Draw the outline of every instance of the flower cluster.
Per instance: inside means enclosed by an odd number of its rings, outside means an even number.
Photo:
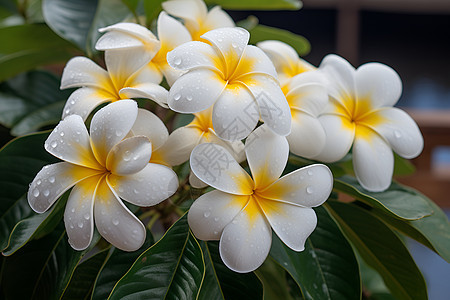
[[[290,153],[324,163],[336,162],[351,151],[356,178],[369,191],[382,191],[390,186],[393,170],[393,150],[402,157],[411,158],[417,156],[423,148],[422,136],[416,124],[405,112],[392,107],[400,97],[402,86],[398,75],[390,67],[377,63],[366,64],[355,70],[347,61],[335,55],[326,56],[318,69],[300,58],[293,48],[279,41],[263,41],[256,46],[248,44],[250,35],[246,29],[236,27],[231,18],[217,5],[209,11],[201,0],[170,0],[163,2],[163,10],[157,19],[157,37],[149,29],[134,23],[118,23],[99,30],[103,33],[96,45],[96,49],[104,52],[106,70],[86,57],[75,57],[67,63],[62,76],[61,88],[79,87],[69,97],[63,111],[62,120],[46,140],[45,150],[64,161],[43,167],[31,184],[28,195],[30,206],[38,213],[48,210],[59,197],[72,187],[64,214],[64,220],[70,243],[74,249],[86,249],[91,243],[95,224],[101,236],[121,250],[133,251],[141,247],[145,238],[145,227],[122,201],[144,207],[153,206],[172,196],[178,190],[179,178],[172,168],[189,160],[191,171],[189,178],[192,187],[202,188],[208,185],[215,188],[196,199],[188,212],[188,222],[196,237],[203,240],[220,240],[220,254],[227,267],[238,272],[248,272],[260,267],[269,253],[273,231],[291,249],[302,252],[306,240],[316,227],[317,221],[313,208],[325,202],[332,191],[333,175],[325,164],[316,164],[301,168],[282,176]],[[195,114],[192,122],[169,133],[165,125],[154,113],[139,107],[133,99],[149,99],[174,112]],[[93,114],[88,130],[84,122],[99,105],[111,102]],[[245,161],[249,164],[251,177],[240,164]]]

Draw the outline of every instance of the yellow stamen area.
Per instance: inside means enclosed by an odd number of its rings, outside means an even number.
[[[168,44],[167,42],[165,43],[161,41],[161,46],[159,50],[156,54],[152,60],[152,62],[156,64],[158,66],[163,66],[168,64],[167,61],[166,56],[167,58],[167,53],[174,49],[174,47],[173,46]]]
[[[209,133],[209,129],[213,129],[212,118],[213,105],[211,107],[207,109],[197,113],[194,113],[194,118],[192,122],[187,125],[190,127],[194,127],[205,133]]]
[[[313,70],[315,69],[311,66],[302,62],[301,60],[295,61],[288,59],[287,63],[282,65],[281,68],[281,73],[282,73],[290,77],[293,77],[301,73]]]
[[[157,149],[152,152],[151,158],[149,162],[150,163],[160,164],[171,168],[170,164],[168,163],[164,154],[165,154],[164,152],[159,149]]]

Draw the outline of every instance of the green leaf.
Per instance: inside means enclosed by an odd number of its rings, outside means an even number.
[[[176,222],[166,233],[161,240],[142,254],[136,261],[130,269],[115,286],[110,296],[110,299],[129,299],[133,298],[152,299],[195,299],[199,292],[204,276],[204,264],[202,252],[198,243],[190,231],[187,222],[186,214]]]
[[[415,167],[410,161],[406,159],[399,156],[398,154],[394,153],[394,176],[401,176],[410,175],[414,173],[416,168]]]
[[[445,260],[450,263],[450,223],[445,213],[432,201],[424,196],[422,196],[426,199],[433,210],[433,214],[418,220],[414,220],[410,221],[397,219],[385,214],[378,210],[373,210],[372,212],[383,221],[393,228],[423,244],[441,256]]]
[[[346,236],[356,249],[367,264],[378,272],[391,292],[395,299],[415,299],[413,300],[427,299],[427,293],[426,284],[421,273],[403,242],[389,227],[369,212],[359,207],[352,204],[329,201],[326,206],[338,223]]]
[[[206,5],[215,4],[219,5],[225,9],[238,10],[299,10],[302,6],[302,2],[298,0],[206,0]]]
[[[270,256],[288,272],[297,283],[301,289],[305,299],[360,299],[361,295],[361,281],[359,275],[359,270],[356,258],[351,246],[341,232],[339,228],[324,208],[320,207],[314,209],[317,213],[318,223],[315,230],[308,239],[305,245],[305,250],[301,252],[295,252],[282,243],[280,239],[274,234]]]
[[[59,299],[68,284],[77,265],[83,256],[89,249],[82,251],[76,251],[71,248],[67,241],[67,237],[61,223],[58,229],[41,239],[32,242],[28,244],[13,255],[6,258],[4,263],[2,280],[2,284],[5,288],[5,295],[7,299]],[[92,245],[94,246],[100,235],[95,235]]]
[[[293,299],[288,291],[288,284],[286,276],[286,271],[271,258],[269,257],[255,272],[260,280],[263,282],[264,290],[264,300],[276,300],[280,299],[291,300]]]
[[[60,79],[48,72],[40,71],[32,71],[28,73],[21,74],[5,82],[0,85],[0,123],[8,127],[12,128],[11,135],[21,135],[33,132],[45,126],[57,124],[61,118],[62,110],[72,90],[66,90],[62,91],[59,89],[60,83]]]
[[[394,217],[409,220],[413,220],[420,219],[433,213],[433,210],[425,196],[413,189],[399,184],[393,181],[391,185],[385,192],[370,192],[366,190],[357,182],[356,178],[349,176],[343,176],[334,180],[334,189],[354,197],[372,207],[377,208]]]
[[[6,42],[0,43],[0,81],[4,80],[25,71],[31,70],[38,66],[54,63],[63,62],[69,59],[73,54],[74,47],[68,42],[58,36],[45,24],[27,24],[25,25],[19,25],[0,28],[0,35]]]
[[[57,161],[56,159],[45,151],[43,146],[44,142],[48,135],[48,133],[34,134],[15,139],[3,147],[0,151],[0,189],[2,192],[0,196],[0,249],[3,250],[8,246],[9,236],[14,227],[19,221],[32,215],[33,213],[29,207],[26,197],[28,186],[38,171],[46,164]]]
[[[250,32],[250,43],[255,44],[258,42],[268,40],[278,40],[288,44],[294,48],[298,52],[300,56],[304,56],[310,52],[310,44],[307,39],[302,36],[293,33],[287,30],[271,27],[259,24],[254,27]]]
[[[102,300],[106,299],[116,284],[126,273],[139,256],[146,250],[154,244],[154,239],[151,233],[147,230],[146,240],[141,248],[132,252],[127,252],[114,248],[111,250],[111,254],[102,268],[95,281],[92,297],[93,300],[97,299]]]
[[[161,3],[165,1],[166,0],[150,0],[152,1],[146,0],[148,1],[144,1],[144,9],[146,17],[146,24],[149,28],[152,23],[152,21],[156,19],[159,14],[162,10],[162,8]]]
[[[236,24],[238,26],[244,28],[249,31],[256,27],[257,26],[259,22],[258,18],[252,15],[251,15],[246,18],[246,19],[238,21]]]
[[[108,256],[110,250],[109,246],[108,248],[102,250],[91,257],[77,266],[69,283],[61,299],[66,300],[74,299],[72,300],[87,299],[92,292],[92,291],[96,277]]]
[[[261,282],[253,272],[242,274],[234,272],[224,265],[220,257],[219,250],[219,242],[200,242],[205,260],[205,276],[198,299],[200,300],[219,299],[235,299],[258,300],[263,299],[263,287]]]

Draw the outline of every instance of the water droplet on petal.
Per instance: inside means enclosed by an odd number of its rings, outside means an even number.
[[[136,194],[139,194],[139,191],[136,189],[135,189],[132,191]]]
[[[219,217],[215,217],[214,220],[216,222],[218,222],[220,218]]]
[[[192,101],[193,97],[190,95],[189,95],[185,98],[189,101]]]
[[[129,161],[131,158],[131,152],[127,150],[127,152],[126,150],[123,156],[123,160],[125,161]]]
[[[119,220],[115,219],[112,221],[113,224],[117,226],[118,224],[119,226]]]
[[[78,225],[79,228],[83,228],[84,224],[83,222],[79,222]]]
[[[66,134],[62,131],[60,133],[61,138],[62,137]]]
[[[312,186],[308,186],[306,189],[306,193],[310,194],[314,193],[312,192],[314,191]]]
[[[75,212],[75,208],[72,208],[71,211],[73,214]]]
[[[210,211],[206,211],[205,213],[204,211],[204,217],[207,218],[210,216],[211,212]]]
[[[308,170],[307,172],[309,176],[312,176],[313,174],[312,170]]]
[[[52,176],[48,178],[48,180],[50,183],[54,183],[55,181],[55,177]]]
[[[395,139],[396,137],[398,139],[402,137],[402,135],[400,131],[396,130],[394,132]]]
[[[176,57],[174,60],[173,64],[174,62],[174,66],[175,64],[177,66],[181,64],[182,61],[180,57]]]
[[[44,190],[43,194],[45,197],[49,196],[50,192],[48,189],[46,190]]]
[[[52,141],[50,145],[52,148],[56,148],[57,144],[57,142],[56,141]]]
[[[121,136],[122,135],[122,131],[120,130],[116,130],[115,134],[117,135],[115,136]]]
[[[38,197],[40,193],[38,189],[36,189],[38,188],[34,189],[33,194],[34,197]]]
[[[84,218],[87,220],[91,219],[90,218],[90,214],[89,213],[85,213],[87,214],[84,214]]]
[[[175,102],[176,101],[180,100],[181,96],[180,94],[175,94],[174,97]]]

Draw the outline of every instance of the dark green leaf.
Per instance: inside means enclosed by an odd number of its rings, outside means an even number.
[[[377,210],[372,212],[390,226],[414,239],[428,247],[440,255],[445,260],[450,263],[450,223],[445,213],[432,201],[424,196],[422,196],[426,199],[433,210],[433,214],[418,220],[409,221],[396,219]]]
[[[286,272],[281,266],[276,263],[269,257],[255,272],[260,280],[262,281],[264,288],[264,300],[276,300],[280,299],[291,300],[293,299],[289,293],[288,288],[288,284],[286,276]]]
[[[413,300],[427,299],[427,291],[424,279],[406,247],[400,238],[385,224],[366,210],[352,204],[329,201],[326,206],[338,222],[344,233],[358,251],[360,255],[368,265],[377,271],[382,277],[384,282],[391,292],[395,299],[415,299]]]
[[[349,176],[343,176],[334,180],[334,189],[338,191],[343,192],[373,207],[380,209],[389,214],[395,217],[403,219],[412,220],[420,219],[433,213],[433,209],[428,203],[427,199],[422,194],[411,188],[392,182],[391,186],[385,192],[370,192],[366,190],[357,182],[356,178]]]
[[[190,231],[187,222],[186,214],[176,222],[166,233],[161,240],[145,252],[138,258],[130,269],[115,286],[110,296],[110,299],[133,299],[137,298],[148,299],[195,299],[199,292],[204,276],[204,264],[202,252],[198,243]]]
[[[92,291],[96,277],[108,256],[110,248],[106,248],[91,257],[77,266],[69,283],[61,299],[67,300],[74,299],[72,300],[88,299]]]
[[[40,134],[35,134],[15,139],[3,147],[0,151],[0,189],[2,192],[0,198],[0,249],[3,250],[8,246],[9,235],[16,224],[21,220],[28,217],[33,214],[24,195],[27,193],[29,183],[31,182],[38,171],[45,165],[57,160],[45,151],[43,145],[49,133],[42,133]]]
[[[415,171],[415,167],[410,161],[399,156],[398,154],[394,153],[394,176],[401,176],[410,175],[414,173]]]
[[[298,0],[206,0],[205,2],[208,4],[216,4],[221,6],[225,9],[238,10],[299,10],[302,6],[302,2]]]
[[[139,0],[122,0],[122,1],[130,10],[131,11],[136,11],[139,3],[141,1]]]
[[[30,70],[38,66],[54,63],[63,62],[70,58],[73,54],[74,47],[68,42],[58,36],[45,24],[27,24],[25,25],[19,25],[0,28],[0,35],[5,42],[0,43],[0,81],[4,80],[25,71]]]
[[[146,17],[146,24],[148,28],[151,25],[153,20],[156,19],[159,14],[162,10],[162,8],[161,3],[165,1],[166,0],[147,0],[145,1],[144,2],[144,9]]]
[[[5,82],[0,85],[0,123],[8,127],[12,128],[11,135],[22,135],[36,131],[42,127],[58,123],[61,117],[63,107],[72,90],[66,90],[62,91],[59,89],[60,81],[56,76],[47,72],[39,71],[34,71],[19,75]]]
[[[115,285],[125,274],[130,268],[135,261],[143,252],[154,244],[154,239],[151,233],[147,231],[146,241],[140,249],[132,252],[126,252],[113,247],[111,255],[108,258],[105,264],[100,271],[96,280],[92,296],[93,300],[97,299],[100,300],[106,299],[111,292]]]
[[[273,235],[272,249],[269,255],[284,268],[290,274],[300,287],[305,299],[360,299],[361,295],[361,284],[358,266],[356,258],[351,246],[341,232],[339,228],[334,221],[328,214],[324,208],[320,207],[314,209],[317,213],[318,223],[315,230],[308,239],[305,245],[305,250],[301,252],[295,252],[284,245],[276,235]]]
[[[250,32],[250,43],[255,44],[258,42],[268,40],[278,40],[288,44],[296,50],[299,55],[304,56],[310,52],[310,43],[302,36],[298,35],[286,30],[267,26],[259,24],[253,28]]]
[[[257,299],[263,299],[263,287],[261,282],[254,273],[248,273],[242,274],[236,273],[224,265],[220,257],[219,250],[219,242],[201,242],[200,241],[205,260],[205,276],[198,299],[202,300],[217,299],[244,299],[248,300]]]

